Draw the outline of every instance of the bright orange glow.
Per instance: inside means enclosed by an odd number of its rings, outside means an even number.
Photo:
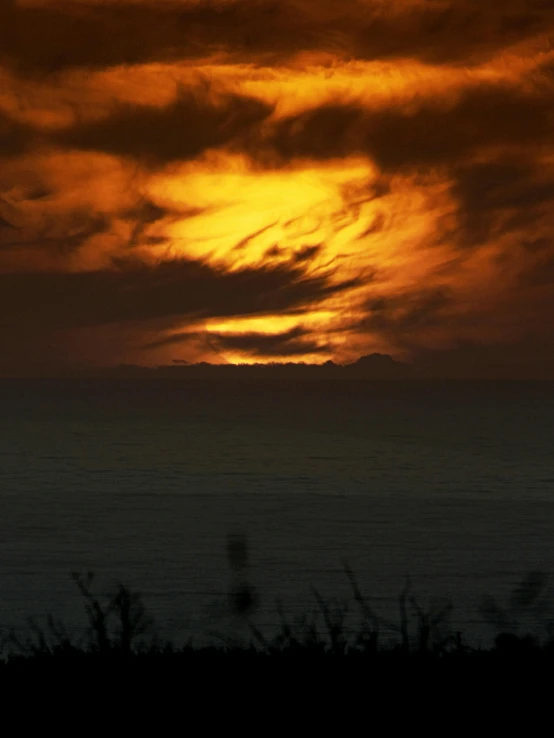
[[[217,331],[253,331],[269,334],[301,326],[310,328],[323,340],[332,342],[334,349],[319,356],[301,355],[296,360],[322,361],[348,350],[348,336],[337,331],[344,322],[359,313],[361,303],[420,283],[449,260],[449,247],[426,247],[436,239],[437,219],[445,219],[453,208],[448,193],[448,187],[436,177],[416,190],[412,182],[401,179],[392,183],[388,197],[374,198],[378,172],[369,160],[358,159],[334,161],[317,166],[303,161],[288,169],[258,171],[243,157],[215,155],[163,175],[150,184],[149,197],[161,205],[188,212],[195,206],[201,213],[182,220],[176,216],[171,224],[158,223],[151,234],[165,233],[169,241],[151,250],[162,258],[185,256],[200,259],[231,272],[260,264],[276,265],[289,263],[310,248],[319,249],[306,266],[308,275],[332,271],[331,283],[359,279],[360,284],[306,308],[296,317],[267,315],[263,318],[218,322]],[[248,355],[234,352],[232,360],[226,353],[225,360],[248,361]],[[387,221],[394,214],[394,239],[390,237]],[[390,345],[379,343],[375,348],[390,349]],[[379,282],[372,281],[377,271]]]
[[[99,0],[14,0],[0,8],[0,24],[8,29],[0,63],[0,277],[6,277],[5,295],[20,295],[18,279],[45,310],[34,326],[29,307],[11,297],[1,304],[6,342],[18,368],[43,347],[62,346],[72,361],[171,363],[174,359],[243,362],[350,360],[373,350],[408,359],[425,352],[533,340],[551,341],[541,317],[550,310],[554,187],[554,54],[550,41],[554,18],[540,3],[532,12],[523,0],[481,6],[467,0],[353,0],[348,4],[325,0]]]

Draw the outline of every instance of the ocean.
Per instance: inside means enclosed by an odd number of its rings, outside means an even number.
[[[161,635],[180,643],[193,636],[197,642],[243,632],[244,625],[229,611],[228,594],[238,579],[226,555],[228,536],[242,536],[248,543],[248,566],[239,575],[257,592],[258,606],[250,617],[269,636],[279,623],[275,610],[278,600],[291,621],[315,607],[314,588],[330,603],[349,599],[352,622],[357,617],[344,567],[347,562],[377,613],[390,620],[398,621],[398,598],[407,576],[422,608],[450,599],[454,604],[451,628],[464,631],[473,642],[485,644],[495,632],[480,610],[484,596],[494,597],[518,628],[542,631],[548,616],[509,607],[509,595],[527,571],[554,573],[554,383],[262,381],[100,380],[0,380],[0,628],[25,630],[26,617],[53,614],[76,630],[84,624],[81,602],[70,573],[92,571],[100,593],[119,580],[140,591]],[[550,601],[554,620],[554,589],[550,581]]]

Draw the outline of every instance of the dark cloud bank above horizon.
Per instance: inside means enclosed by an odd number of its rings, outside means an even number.
[[[432,376],[554,379],[554,4],[548,0],[344,0],[10,0],[0,10],[0,376],[50,375],[95,366],[292,362],[348,364],[369,353],[387,354]]]

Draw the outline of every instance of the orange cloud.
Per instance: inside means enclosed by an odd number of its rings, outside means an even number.
[[[82,361],[168,363],[174,358],[212,361],[347,360],[374,349],[417,361],[464,352],[474,362],[478,345],[493,353],[534,340],[534,366],[554,348],[554,332],[544,317],[553,308],[554,218],[554,56],[548,39],[554,29],[554,12],[549,3],[508,0],[477,4],[471,0],[352,0],[343,4],[328,0],[84,0],[77,2],[27,0],[2,4],[0,14],[5,40],[0,57],[0,330],[9,371],[20,372],[38,353],[55,367]]]

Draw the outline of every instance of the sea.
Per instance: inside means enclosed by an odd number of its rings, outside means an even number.
[[[73,380],[0,380],[0,629],[24,634],[32,617],[43,623],[48,613],[65,623],[70,632],[80,632],[86,624],[83,603],[71,574],[93,572],[92,589],[104,597],[119,582],[139,593],[160,637],[181,644],[248,639],[253,627],[267,639],[278,631],[283,619],[300,630],[311,617],[325,630],[322,605],[355,632],[361,616],[347,568],[378,619],[382,637],[394,639],[400,616],[399,594],[404,590],[414,633],[420,616],[435,612],[448,632],[463,631],[469,643],[486,646],[501,626],[545,638],[554,617],[554,383],[381,381],[258,381],[77,379]],[[253,595],[247,617],[235,605],[239,586]],[[229,541],[240,542],[239,562],[230,555]],[[451,614],[438,615],[451,602]]]

